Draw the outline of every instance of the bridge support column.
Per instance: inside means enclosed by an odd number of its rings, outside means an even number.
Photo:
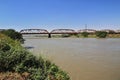
[[[49,38],[51,38],[51,34],[49,32],[48,37]]]

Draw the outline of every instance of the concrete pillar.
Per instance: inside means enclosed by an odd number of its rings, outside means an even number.
[[[51,38],[51,34],[49,32],[48,37],[49,38]]]

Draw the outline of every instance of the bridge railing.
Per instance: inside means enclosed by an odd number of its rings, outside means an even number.
[[[25,34],[73,34],[85,32],[91,33],[95,33],[97,31],[98,31],[98,30],[90,29],[83,29],[76,31],[72,29],[55,29],[50,32],[46,31],[48,30],[42,29],[24,29],[20,31],[20,33]],[[113,30],[106,29],[104,30],[99,30],[99,31],[103,31],[109,32]],[[116,33],[120,33],[120,30],[115,30],[114,31]]]
[[[20,31],[20,33],[24,34],[27,33],[25,34],[29,33],[27,34],[32,33],[30,34],[35,33],[49,33],[47,30],[43,29],[24,29]]]
[[[59,33],[63,34],[67,33],[65,34],[70,33],[76,33],[75,30],[69,29],[55,29],[53,30],[49,33],[53,34],[57,33],[55,34],[61,34]]]

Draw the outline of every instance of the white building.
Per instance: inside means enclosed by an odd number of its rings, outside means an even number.
[[[115,30],[115,33],[120,33],[120,30]]]
[[[104,29],[99,31],[104,31],[108,33],[112,32],[116,32],[114,30],[108,29]]]
[[[83,30],[78,30],[78,33],[86,32],[91,33],[95,33],[97,31],[93,29],[81,29]]]

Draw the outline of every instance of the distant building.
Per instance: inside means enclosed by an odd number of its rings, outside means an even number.
[[[115,33],[120,33],[120,30],[115,30]]]
[[[104,29],[99,31],[104,31],[108,33],[114,32],[113,33],[116,31],[109,29]]]
[[[91,33],[95,33],[97,31],[93,29],[81,29],[83,30],[78,30],[78,33],[86,32]]]

